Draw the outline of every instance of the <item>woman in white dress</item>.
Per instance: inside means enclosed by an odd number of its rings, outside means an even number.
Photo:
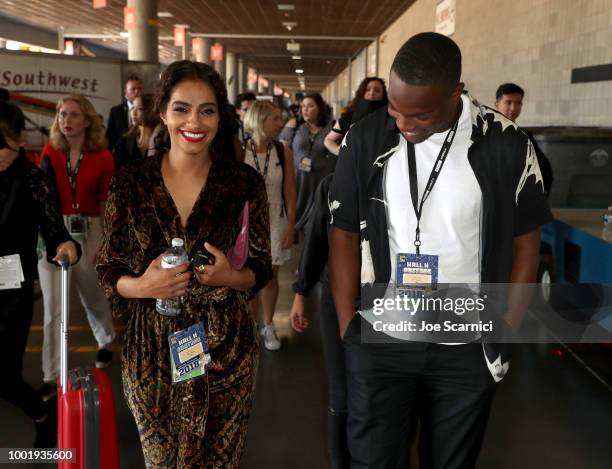
[[[281,346],[274,326],[273,319],[279,290],[278,275],[278,268],[290,258],[290,248],[293,242],[296,208],[296,198],[295,177],[292,152],[288,145],[275,140],[283,127],[280,109],[269,101],[255,101],[247,112],[244,119],[245,130],[252,136],[245,144],[245,163],[255,168],[264,177],[269,204],[271,249],[273,269],[273,278],[252,301],[253,317],[258,318],[260,296],[263,308],[263,326],[261,332],[267,350],[278,350]]]

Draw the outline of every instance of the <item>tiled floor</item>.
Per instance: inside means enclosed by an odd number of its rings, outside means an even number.
[[[588,373],[581,365],[568,355],[560,357],[552,355],[548,346],[525,345],[514,361],[512,371],[499,387],[478,467],[482,469],[610,469],[612,465],[612,393]],[[275,321],[284,346],[279,352],[268,352],[262,349],[256,394],[242,469],[327,469],[325,441],[326,386],[316,310],[316,294],[309,299],[308,308],[312,320],[310,329],[303,334],[293,333],[288,323],[288,313],[292,298],[290,287],[296,259],[281,272],[281,294]],[[134,423],[122,397],[119,363],[117,359],[109,369],[117,400],[122,469],[139,469],[143,467],[142,456]],[[28,447],[33,439],[33,427],[28,419],[6,403],[0,401],[0,447]],[[40,327],[34,327],[30,339],[31,352],[26,354],[24,376],[35,385],[40,384],[41,374],[39,348],[42,342]],[[93,339],[85,326],[72,334],[72,345],[94,345]],[[71,365],[87,365],[94,360],[94,353],[82,352],[71,354]],[[73,325],[87,324],[78,301],[73,301]],[[35,326],[42,323],[41,300],[36,303]]]

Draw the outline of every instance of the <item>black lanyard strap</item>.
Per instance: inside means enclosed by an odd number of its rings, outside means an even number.
[[[77,202],[77,194],[76,190],[77,178],[80,168],[81,162],[84,156],[84,152],[81,152],[75,166],[74,173],[72,170],[70,156],[69,152],[67,155],[67,171],[68,179],[73,201],[72,206],[73,210],[79,208],[79,204]]]
[[[272,148],[272,143],[268,144],[265,162],[264,166],[264,170],[262,173],[259,163],[256,149],[254,141],[250,140],[251,144],[251,148],[253,155],[254,160],[257,171],[262,175],[265,181],[267,177]]]
[[[450,129],[441,148],[431,173],[419,205],[418,200],[418,184],[414,144],[408,142],[408,161],[411,198],[417,221],[414,245],[416,249],[416,254],[420,256],[420,248],[421,244],[420,235],[420,222],[422,214],[423,206],[430,194],[438,178],[451,147],[458,128],[458,119]]]

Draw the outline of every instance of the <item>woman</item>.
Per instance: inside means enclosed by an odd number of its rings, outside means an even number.
[[[324,143],[326,148],[335,155],[339,155],[340,145],[341,141],[353,122],[355,122],[368,113],[387,104],[388,99],[385,84],[383,79],[376,77],[366,77],[361,83],[358,88],[353,99],[349,104],[348,111],[339,118],[325,138]]]
[[[261,292],[263,311],[263,327],[261,331],[266,349],[273,351],[279,349],[281,345],[274,326],[273,319],[279,291],[278,274],[279,266],[290,259],[290,248],[293,243],[295,219],[296,195],[292,152],[287,145],[274,140],[282,129],[281,110],[269,101],[254,101],[246,113],[244,119],[245,130],[252,137],[245,142],[245,163],[255,168],[264,177],[269,204],[270,232],[273,273],[273,277]],[[252,309],[254,317],[257,321],[259,310],[259,294],[252,300]]]
[[[27,160],[23,146],[26,140],[24,115],[17,106],[0,101],[0,267],[5,281],[8,274],[5,269],[11,256],[18,255],[22,273],[16,272],[17,279],[12,288],[0,289],[0,364],[0,372],[3,382],[0,388],[0,396],[23,411],[35,422],[36,430],[35,448],[50,448],[56,445],[56,410],[52,405],[46,406],[33,388],[22,377],[23,356],[33,315],[34,291],[34,281],[37,277],[36,265],[37,259],[36,248],[39,228],[46,246],[47,256],[46,262],[56,263],[64,256],[68,256],[70,262],[75,263],[80,255],[80,248],[65,229],[53,182],[39,169]]]
[[[83,258],[72,270],[77,289],[98,347],[95,364],[98,368],[110,365],[112,355],[110,348],[115,336],[110,309],[103,292],[98,284],[94,265],[96,255],[102,239],[102,219],[108,188],[114,169],[112,156],[107,149],[102,123],[91,103],[82,95],[71,95],[60,99],[56,107],[57,111],[50,132],[50,141],[42,150],[41,167],[55,182],[59,194],[66,226],[71,235],[82,244]],[[43,377],[46,384],[41,392],[47,397],[53,394],[60,371],[60,289],[61,269],[40,260],[38,267],[44,307],[44,339],[42,355]]]
[[[290,144],[293,151],[293,158],[296,171],[296,188],[297,192],[296,213],[296,230],[303,230],[311,213],[315,189],[323,178],[335,169],[336,157],[330,157],[324,145],[324,139],[331,127],[327,110],[327,106],[320,94],[310,94],[305,97],[300,105],[304,122],[298,126],[297,120],[292,118],[288,121],[279,138]]]
[[[158,116],[154,112],[154,103],[152,95],[143,95],[136,97],[133,101],[133,107],[131,110],[131,119],[133,124],[129,132],[120,138],[113,152],[115,167],[116,169],[136,159],[147,155],[149,148],[149,143],[159,120]]]
[[[181,60],[170,65],[162,75],[156,97],[156,107],[165,126],[159,142],[168,142],[153,157],[141,159],[118,172],[111,186],[107,207],[104,239],[97,268],[101,282],[110,298],[114,314],[128,317],[122,360],[122,371],[125,398],[138,426],[147,468],[238,468],[244,444],[254,389],[258,349],[256,329],[247,301],[270,280],[271,274],[268,209],[264,180],[256,171],[222,151],[233,134],[226,89],[222,78],[209,65]],[[173,384],[168,336],[200,322],[204,325],[211,360],[203,377]],[[183,238],[189,257],[206,250],[214,256],[214,264],[206,266],[192,278],[188,263],[172,268],[160,268],[161,256],[174,238]],[[239,238],[244,208],[248,210],[248,257],[242,267],[230,265],[227,254]],[[163,316],[156,312],[154,298],[172,298],[182,296],[183,311],[177,316]]]

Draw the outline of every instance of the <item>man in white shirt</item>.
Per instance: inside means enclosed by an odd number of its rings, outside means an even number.
[[[423,33],[410,38],[396,55],[389,79],[389,108],[376,111],[351,127],[342,145],[330,195],[331,228],[330,241],[330,282],[344,344],[348,379],[348,436],[352,469],[395,469],[420,425],[419,457],[421,468],[464,469],[475,467],[496,386],[508,370],[509,359],[504,348],[487,342],[483,334],[434,336],[433,340],[377,329],[376,320],[381,300],[392,299],[416,285],[434,293],[440,284],[531,283],[536,277],[540,225],[551,219],[543,189],[542,179],[532,145],[514,123],[462,93],[460,51],[451,38],[435,33]],[[495,327],[517,329],[526,305],[511,295],[504,314],[495,321]],[[458,307],[448,314],[458,316],[463,314]]]

